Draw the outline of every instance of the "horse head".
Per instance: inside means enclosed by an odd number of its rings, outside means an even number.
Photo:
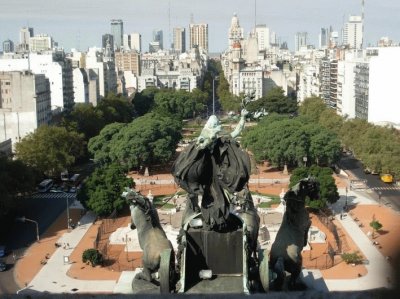
[[[130,201],[131,205],[130,204],[131,218],[132,222],[131,227],[133,230],[139,223],[137,222],[145,221],[151,222],[154,227],[158,222],[158,218],[149,199],[134,190],[127,188],[123,195],[126,199]]]

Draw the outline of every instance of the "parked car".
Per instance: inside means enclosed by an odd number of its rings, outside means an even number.
[[[7,267],[6,263],[2,261],[0,261],[0,272],[6,271]]]
[[[76,193],[77,189],[76,187],[71,187],[69,190],[70,193]]]
[[[6,254],[6,247],[4,245],[0,245],[0,257],[4,257]]]

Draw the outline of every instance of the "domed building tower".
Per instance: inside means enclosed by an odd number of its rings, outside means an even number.
[[[243,41],[244,37],[243,29],[244,28],[240,27],[239,20],[235,12],[234,14],[231,21],[231,24],[228,35],[229,42],[228,40],[229,45],[229,49],[232,49],[234,43],[238,41],[240,42]]]

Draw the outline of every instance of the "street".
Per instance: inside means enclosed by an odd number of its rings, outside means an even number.
[[[366,180],[366,185],[376,201],[388,206],[397,211],[400,211],[400,186],[393,184],[388,184],[381,181],[379,175],[365,174],[361,162],[356,159],[352,156],[343,156],[339,163],[341,169],[350,171],[356,177],[360,180]]]
[[[14,262],[13,253],[18,257],[21,256],[31,243],[36,241],[36,227],[34,223],[28,222],[22,222],[16,221],[10,228],[6,236],[1,236],[1,244],[6,245],[7,251],[10,253],[3,259],[7,264],[7,271],[3,272],[0,272],[0,294],[15,294],[19,288],[15,283],[13,269]],[[68,198],[68,203],[71,204],[76,195],[71,193],[37,193],[24,200],[16,216],[19,217],[24,216],[28,219],[31,219],[38,222],[39,234],[42,234],[57,218],[66,208]]]

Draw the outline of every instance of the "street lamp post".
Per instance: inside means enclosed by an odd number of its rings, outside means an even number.
[[[347,209],[347,205],[348,193],[348,189],[346,186],[345,190],[346,194],[345,201],[345,209]]]
[[[24,216],[16,218],[17,221],[26,222],[26,221],[30,222],[35,223],[36,227],[36,236],[38,243],[39,241],[39,233],[38,222],[31,219],[27,218]]]

